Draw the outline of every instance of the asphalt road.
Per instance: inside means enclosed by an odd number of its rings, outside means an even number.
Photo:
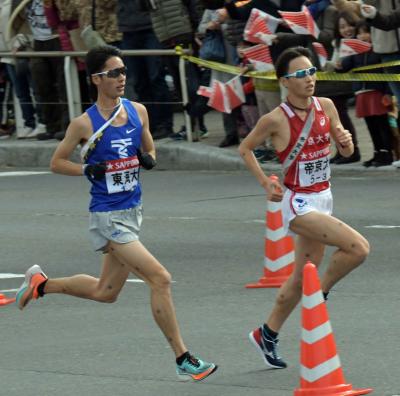
[[[281,333],[281,353],[290,365],[286,370],[269,371],[247,340],[248,332],[263,322],[274,301],[275,289],[247,290],[243,285],[262,276],[263,261],[265,198],[254,179],[246,173],[158,172],[143,174],[145,218],[141,240],[174,276],[173,294],[184,339],[192,352],[219,365],[218,372],[200,384],[180,383],[175,376],[174,358],[151,316],[148,290],[143,283],[128,283],[115,304],[106,305],[59,295],[52,295],[33,302],[21,313],[14,304],[0,308],[0,395],[121,396],[143,395],[290,396],[299,384],[300,309],[295,310]],[[364,265],[335,287],[327,304],[346,380],[355,387],[373,387],[377,396],[400,395],[398,362],[400,354],[399,331],[400,276],[398,247],[400,239],[399,191],[400,173],[334,175],[335,214],[362,232],[371,243],[371,254]],[[68,276],[77,273],[98,274],[100,255],[92,251],[87,232],[88,186],[84,179],[47,174],[3,177],[0,171],[0,243],[1,249],[0,290],[14,290],[23,281],[19,277],[33,263],[39,263],[50,277]]]

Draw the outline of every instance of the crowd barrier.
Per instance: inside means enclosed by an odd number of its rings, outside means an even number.
[[[396,66],[400,66],[400,60],[354,68],[348,73],[324,72],[321,71],[317,72],[317,80],[324,81],[346,81],[350,82],[357,81],[372,81],[395,82],[400,82],[400,74],[384,73],[359,73],[359,71],[373,70],[379,68],[387,68]],[[219,71],[237,75],[241,73],[240,67],[220,63],[212,61],[208,61],[189,55],[182,47],[178,46],[174,49],[178,55],[188,61],[196,64],[200,66],[212,69]],[[242,74],[245,76],[271,80],[276,80],[277,78],[274,71],[259,72],[253,71]]]
[[[19,57],[23,58],[60,57],[64,57],[64,71],[66,88],[68,111],[70,119],[79,116],[82,112],[81,100],[77,67],[74,58],[86,56],[86,51],[23,51],[18,53],[6,52],[0,52],[0,58],[4,57],[13,58]],[[192,142],[192,133],[190,117],[186,110],[189,100],[186,77],[185,64],[185,59],[180,56],[179,65],[179,70],[181,86],[181,90],[184,118],[187,134],[187,140]],[[121,55],[126,56],[178,56],[175,50],[123,50]],[[22,128],[23,124],[21,112],[17,101],[15,99],[14,103],[16,118],[16,124],[17,128]],[[188,54],[190,50],[181,49],[180,54]]]
[[[185,61],[191,62],[200,66],[236,75],[241,73],[240,67],[233,66],[211,61],[206,61],[190,55],[190,50],[178,46],[172,50],[122,50],[123,56],[179,56],[179,69],[184,120],[186,128],[188,141],[192,142],[192,131],[190,117],[186,109],[189,102],[185,65]],[[71,119],[81,114],[82,110],[77,67],[74,58],[86,56],[86,51],[34,51],[24,51],[15,53],[9,52],[0,52],[0,57],[20,57],[24,58],[43,57],[64,57],[64,69],[67,99],[69,118]],[[323,72],[317,72],[317,79],[321,81],[371,81],[400,82],[400,74],[384,73],[362,73],[363,71],[400,66],[400,61],[394,61],[361,67],[354,69],[347,73]],[[274,80],[276,77],[274,70],[269,72],[248,72],[244,76]],[[16,124],[18,128],[23,126],[21,111],[15,100]]]

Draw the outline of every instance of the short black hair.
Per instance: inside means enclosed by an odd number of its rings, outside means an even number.
[[[91,75],[95,73],[101,72],[105,64],[109,58],[116,57],[122,57],[121,51],[116,47],[108,45],[101,46],[95,47],[88,51],[85,61],[88,74]]]
[[[295,47],[289,48],[283,51],[279,56],[275,64],[276,74],[278,79],[288,74],[289,65],[292,60],[303,56],[307,58],[312,62],[312,57],[311,53],[308,49],[304,47],[299,46]]]
[[[356,35],[360,33],[361,30],[365,32],[371,33],[371,27],[367,21],[363,19],[362,19],[358,21],[355,26],[355,33]]]
[[[109,45],[104,45],[90,49],[87,54],[85,59],[86,69],[88,76],[89,88],[89,92],[91,97],[94,101],[97,100],[97,87],[93,84],[92,80],[91,75],[95,73],[101,72],[104,67],[107,60],[113,57],[118,57],[122,58],[122,54],[120,50],[116,47]]]

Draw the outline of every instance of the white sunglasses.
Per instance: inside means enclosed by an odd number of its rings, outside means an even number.
[[[314,66],[306,69],[297,70],[296,72],[295,72],[288,74],[287,74],[282,77],[286,78],[295,77],[293,78],[299,79],[303,78],[307,76],[311,76],[315,74],[317,72],[317,68]]]

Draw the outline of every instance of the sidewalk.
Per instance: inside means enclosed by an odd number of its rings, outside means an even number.
[[[158,167],[162,169],[197,170],[224,170],[228,171],[246,169],[237,151],[237,146],[222,149],[217,146],[224,137],[221,113],[212,111],[205,116],[205,123],[209,131],[209,137],[200,142],[190,143],[183,141],[173,141],[168,138],[156,141]],[[58,143],[56,140],[43,141],[31,140],[17,140],[15,134],[11,139],[0,140],[0,169],[6,167],[16,167],[33,168],[38,167],[47,168],[51,157]],[[396,167],[392,166],[364,168],[362,162],[371,158],[373,153],[371,140],[364,121],[355,117],[353,108],[350,113],[357,131],[362,160],[356,163],[345,165],[332,165],[333,171],[361,171],[365,172],[386,171],[397,171]],[[175,113],[174,129],[178,130],[184,123],[183,113]],[[279,170],[281,166],[273,161],[262,165],[265,170]],[[80,156],[76,151],[73,158],[78,161]]]

